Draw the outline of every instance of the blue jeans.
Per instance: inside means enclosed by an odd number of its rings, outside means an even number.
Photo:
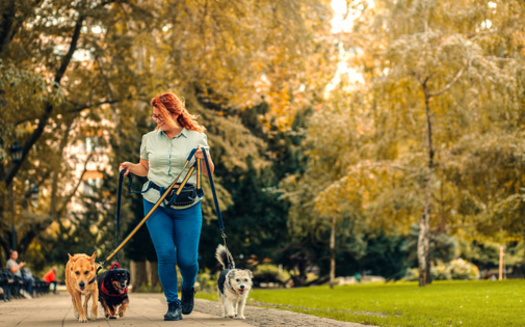
[[[200,201],[192,207],[186,209],[178,210],[159,206],[146,222],[151,237],[156,251],[158,263],[158,274],[168,303],[174,302],[178,302],[178,286],[177,274],[175,265],[178,265],[182,278],[182,288],[186,290],[193,288],[199,268],[198,261],[198,248],[200,239],[202,224],[202,214]],[[154,207],[153,203],[143,200],[144,206],[144,216]]]

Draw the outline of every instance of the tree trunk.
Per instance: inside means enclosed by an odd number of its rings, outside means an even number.
[[[419,277],[419,286],[426,286],[427,276],[430,272],[427,270],[429,265],[427,263],[428,258],[429,242],[429,228],[428,209],[426,204],[425,208],[420,218],[419,225],[419,232],[417,253],[418,257]]]
[[[425,99],[425,107],[427,123],[428,156],[428,170],[427,175],[425,178],[425,190],[424,207],[423,212],[420,218],[419,227],[418,248],[419,280],[419,286],[424,286],[431,281],[430,266],[431,260],[429,250],[430,225],[431,203],[431,190],[434,165],[433,162],[434,155],[432,135],[432,127],[430,113],[429,101],[431,96],[428,91],[427,86],[428,77],[425,80],[421,82]]]
[[[148,276],[148,280],[152,288],[154,287],[160,282],[158,274],[158,262],[147,261],[146,264]]]
[[[332,220],[331,232],[330,239],[330,280],[329,282],[330,288],[333,288],[335,283],[335,233],[336,221],[336,217],[334,216]]]
[[[146,263],[145,261],[141,261],[139,262],[131,260],[130,263],[130,282],[133,287],[134,290],[137,290],[142,286],[148,283],[148,278],[146,268]]]

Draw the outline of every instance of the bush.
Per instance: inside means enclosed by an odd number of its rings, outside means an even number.
[[[217,292],[217,280],[219,272],[215,277],[207,268],[203,273],[198,273],[195,287],[198,291],[206,293],[213,294]]]
[[[275,265],[269,264],[262,264],[257,266],[253,273],[254,276],[253,281],[254,285],[258,287],[262,284],[266,284],[273,283],[277,284],[282,287],[290,278],[289,274],[281,269]]]
[[[473,264],[466,261],[460,258],[453,260],[446,264],[441,263],[431,268],[431,272],[433,280],[470,280],[479,279],[480,275],[478,267]],[[419,278],[419,273],[418,268],[408,269],[404,280],[411,281],[417,281]]]

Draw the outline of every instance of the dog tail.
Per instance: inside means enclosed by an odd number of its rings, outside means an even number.
[[[223,269],[233,269],[235,268],[235,264],[232,256],[228,249],[223,245],[219,245],[217,248],[216,253],[216,257],[220,264],[222,265]]]

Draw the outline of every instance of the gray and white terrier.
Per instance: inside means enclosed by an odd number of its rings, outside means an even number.
[[[219,298],[223,306],[223,317],[245,319],[244,312],[244,308],[248,294],[251,289],[253,275],[251,271],[247,269],[236,269],[232,255],[224,245],[218,245],[216,252],[216,257],[223,268],[218,279],[218,292]]]

